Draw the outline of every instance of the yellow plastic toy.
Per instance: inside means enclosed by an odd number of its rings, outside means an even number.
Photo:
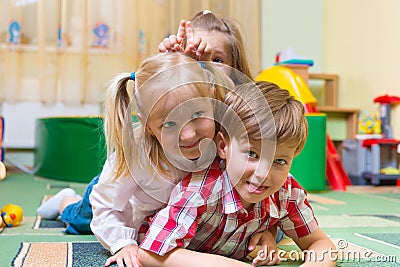
[[[7,204],[2,208],[0,212],[2,218],[1,227],[12,227],[20,225],[23,219],[23,211],[21,207],[17,205],[11,204]]]
[[[290,69],[286,67],[277,65],[266,69],[259,73],[255,80],[258,81],[267,81],[272,82],[276,84],[280,87],[288,90],[291,95],[304,104],[312,106],[317,106],[317,101],[310,91],[308,86],[301,77]]]
[[[358,133],[361,134],[381,134],[381,122],[378,111],[372,116],[371,116],[364,111],[361,111],[359,115],[358,129]]]
[[[1,182],[4,178],[5,180],[6,174],[6,168],[3,162],[0,161],[0,180]]]

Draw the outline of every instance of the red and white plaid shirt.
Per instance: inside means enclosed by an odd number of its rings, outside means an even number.
[[[254,233],[263,231],[275,225],[279,226],[287,236],[294,238],[306,236],[319,228],[311,207],[307,200],[305,191],[290,174],[286,180],[285,184],[274,194],[260,202],[255,204],[253,210],[249,212],[244,209],[237,192],[232,185],[226,173],[219,169],[220,158],[216,158],[212,165],[206,170],[188,175],[177,185],[172,193],[168,206],[158,212],[152,219],[149,226],[144,224],[139,231],[139,235],[146,233],[140,244],[140,248],[162,255],[177,247],[183,247],[191,250],[222,255],[237,259],[243,259],[248,253],[248,242]]]

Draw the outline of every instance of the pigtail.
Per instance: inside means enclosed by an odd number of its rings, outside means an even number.
[[[130,79],[130,73],[124,73],[115,77],[112,81],[108,89],[105,105],[105,111],[104,124],[107,148],[107,153],[108,159],[115,152],[115,158],[113,180],[117,179],[123,175],[126,175],[129,169],[127,164],[135,146],[134,136],[132,124],[132,117],[130,103],[131,105],[131,98],[129,95],[127,86]]]

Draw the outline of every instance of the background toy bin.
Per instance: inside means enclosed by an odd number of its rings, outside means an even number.
[[[82,182],[86,183],[91,181],[93,177],[100,173],[106,157],[106,150],[102,118],[98,117],[53,117],[49,118],[40,118],[36,120],[34,161],[35,175],[48,178],[66,181]]]
[[[308,123],[308,136],[304,147],[301,153],[294,158],[290,172],[303,187],[308,191],[322,191],[326,190],[326,142],[327,138],[326,127],[326,115],[322,113],[310,113],[306,115]]]

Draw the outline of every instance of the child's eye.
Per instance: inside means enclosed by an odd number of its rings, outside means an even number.
[[[218,63],[224,63],[224,62],[222,58],[215,58],[211,61]]]
[[[171,121],[166,121],[168,122],[164,122],[162,125],[162,127],[167,128],[168,128],[172,127],[176,125],[176,123]]]
[[[278,164],[279,165],[283,165],[287,164],[287,161],[283,159],[277,159],[273,161],[275,162],[274,163]]]
[[[257,153],[253,151],[248,151],[247,153],[249,157],[253,158],[257,158]]]
[[[201,115],[204,113],[201,111],[197,111],[199,112],[195,112],[192,116],[192,119],[195,119],[201,117]]]

